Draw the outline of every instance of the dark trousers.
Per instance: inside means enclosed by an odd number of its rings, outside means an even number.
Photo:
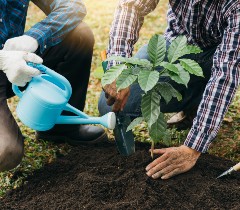
[[[91,29],[84,23],[80,23],[73,31],[71,31],[61,43],[45,50],[44,54],[40,55],[44,60],[43,64],[59,73],[68,79],[72,87],[72,95],[68,103],[81,110],[85,109],[84,108],[88,84],[90,73],[91,63],[93,51],[94,39]],[[23,155],[23,137],[20,130],[9,109],[7,103],[7,99],[13,96],[12,86],[7,79],[6,75],[0,70],[0,172],[6,170],[13,168],[19,164]],[[68,129],[68,126],[61,125],[53,127],[52,132],[58,132],[59,130]]]

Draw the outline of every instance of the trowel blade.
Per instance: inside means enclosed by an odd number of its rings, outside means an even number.
[[[116,126],[113,132],[114,132],[115,140],[117,148],[121,155],[128,156],[134,153],[135,151],[135,144],[134,137],[132,131],[130,131],[126,132],[128,126],[131,122],[130,117],[121,115],[120,114],[116,114],[117,121]]]
[[[217,177],[217,179],[224,176],[232,173],[233,172],[233,168],[232,167]]]

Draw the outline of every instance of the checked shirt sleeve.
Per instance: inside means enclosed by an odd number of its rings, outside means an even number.
[[[46,13],[47,17],[43,20],[35,25],[28,31],[25,34],[34,38],[38,41],[40,48],[41,53],[47,48],[53,46],[57,44],[63,40],[66,34],[72,30],[82,21],[86,14],[86,9],[82,1],[83,0],[34,0],[33,2],[42,10]]]
[[[240,9],[238,8],[228,14],[227,25],[224,34],[222,42],[218,47],[214,55],[214,57],[211,77],[205,89],[202,100],[199,106],[197,116],[194,120],[193,125],[184,143],[187,146],[201,152],[206,152],[208,149],[212,141],[216,136],[218,132],[224,116],[233,98],[239,84],[240,78]]]
[[[139,36],[139,32],[144,20],[144,16],[151,12],[151,11],[155,9],[159,1],[160,0],[120,0],[117,8],[115,12],[114,20],[111,27],[110,33],[110,37],[108,51],[108,57],[114,55],[125,57],[132,57],[133,46],[137,41]],[[109,67],[115,64],[110,62]]]

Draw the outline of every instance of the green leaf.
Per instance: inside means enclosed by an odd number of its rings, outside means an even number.
[[[153,124],[152,125],[149,131],[149,134],[151,138],[154,142],[155,143],[159,142],[164,138],[167,128],[167,124],[165,119],[164,118],[164,114],[162,113],[160,113],[158,118],[156,122]]]
[[[150,59],[154,66],[158,66],[163,60],[165,58],[166,50],[166,43],[165,39],[163,35],[154,35],[150,40],[148,46],[148,54],[150,58]]]
[[[179,64],[174,64],[178,69],[180,74],[179,75],[169,72],[169,74],[170,78],[179,84],[184,84],[187,88],[187,85],[190,79],[190,76],[188,72],[184,70],[182,66]]]
[[[133,57],[129,58],[118,56],[112,56],[107,59],[105,60],[108,61],[112,61],[112,60],[120,62],[129,64],[142,66],[145,67],[151,67],[153,66],[150,61],[149,61],[146,59],[141,59]]]
[[[170,63],[174,63],[177,59],[183,56],[186,52],[184,52],[184,48],[186,47],[187,43],[187,38],[184,36],[179,36],[174,40],[173,40],[168,50],[168,59]]]
[[[146,92],[150,90],[155,86],[158,81],[159,77],[159,72],[155,71],[141,70],[138,77],[138,81],[141,88],[143,90]]]
[[[181,54],[180,58],[181,57],[185,55],[192,54],[197,54],[203,52],[198,46],[190,45],[187,44],[183,49],[181,53]]]
[[[160,113],[160,101],[161,97],[158,93],[154,91],[151,91],[146,94],[142,96],[142,100],[141,105],[142,114],[145,120],[148,124],[148,125],[150,128],[152,124],[156,122]]]
[[[187,71],[191,74],[198,75],[196,76],[204,77],[202,69],[199,64],[195,61],[190,59],[179,59],[180,61],[180,63],[186,71]]]
[[[174,89],[172,85],[166,82],[161,82],[157,84],[156,89],[159,94],[163,97],[167,104],[168,103],[169,103],[172,98],[172,97],[176,97],[178,101],[182,100],[182,95],[175,89]]]
[[[126,70],[126,66],[123,64],[119,65],[117,65],[112,67],[104,74],[102,78],[101,83],[103,87],[108,84],[110,84],[118,78],[118,77],[125,68]]]
[[[130,131],[131,130],[136,126],[141,123],[144,119],[143,117],[137,117],[139,118],[135,118],[130,124],[127,128],[126,132]]]
[[[119,76],[116,82],[117,91],[122,90],[120,89],[124,89],[126,88],[136,81],[137,77],[136,75],[130,74],[132,73],[132,69],[128,68],[130,69],[127,69],[123,70],[121,74]]]
[[[136,66],[132,68],[131,68],[133,76],[134,75],[139,75],[139,74],[142,69],[141,67]]]
[[[174,64],[167,62],[161,62],[160,66],[161,66],[168,70],[169,71],[170,71],[178,75],[180,74],[178,69]]]
[[[186,54],[197,54],[203,52],[200,47],[193,45],[187,45],[186,48]]]

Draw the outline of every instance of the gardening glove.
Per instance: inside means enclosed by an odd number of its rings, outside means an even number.
[[[38,44],[37,40],[29,36],[25,35],[17,37],[9,39],[8,39],[4,45],[4,46],[3,50],[10,51],[21,51],[32,52],[32,53],[36,51],[37,50],[39,45]]]
[[[107,104],[110,106],[114,105],[113,106],[112,111],[115,112],[122,111],[124,107],[127,102],[128,98],[130,94],[130,88],[128,87],[119,91],[117,91],[116,85],[116,81],[114,81],[114,82],[108,85],[105,85],[105,87],[103,89],[105,93],[105,96],[107,100]]]
[[[163,179],[167,179],[179,174],[186,172],[192,168],[195,164],[201,153],[184,145],[183,145],[179,147],[173,147],[161,149],[154,149],[153,152],[155,154],[162,155],[156,159],[146,167],[147,175],[152,178],[155,179],[159,178]]]
[[[2,70],[6,75],[9,81],[14,84],[20,86],[25,86],[27,82],[29,82],[32,78],[33,77],[38,75],[42,73],[38,70],[29,66],[28,66],[26,62],[31,62],[35,63],[40,64],[43,62],[42,58],[41,58],[35,54],[21,51],[10,51],[0,50],[0,70]]]

